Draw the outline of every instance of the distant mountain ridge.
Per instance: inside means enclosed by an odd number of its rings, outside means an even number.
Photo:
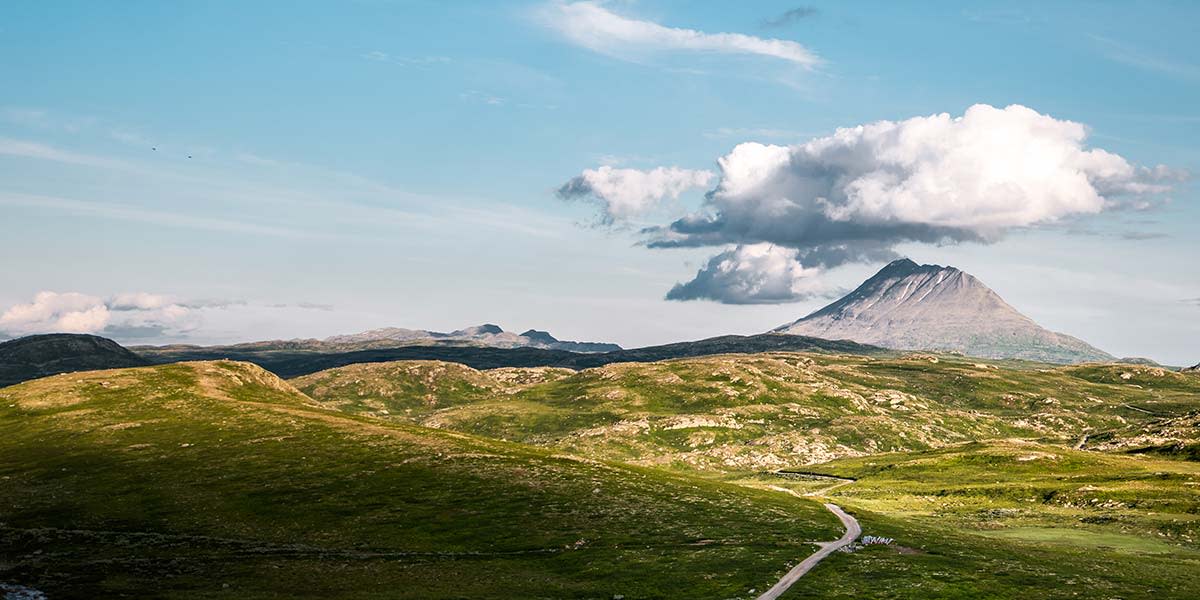
[[[333,336],[323,339],[326,343],[343,345],[348,344],[368,344],[378,342],[401,342],[410,344],[431,343],[461,343],[500,348],[521,348],[526,347],[587,353],[618,351],[622,349],[619,345],[608,343],[567,341],[559,340],[547,332],[531,329],[519,334],[504,331],[500,326],[488,323],[445,333],[441,332],[390,327],[371,330],[355,334]]]
[[[464,343],[400,343],[383,341],[342,344],[315,341],[259,342],[226,346],[140,346],[133,349],[155,364],[188,361],[229,359],[254,363],[284,378],[289,378],[346,365],[404,360],[435,360],[459,363],[478,369],[506,367],[560,367],[578,370],[625,362],[650,362],[678,358],[726,354],[752,354],[764,352],[807,352],[877,356],[895,354],[890,350],[849,341],[831,341],[801,336],[773,334],[760,334],[751,336],[728,335],[702,340],[607,352],[583,353],[533,347],[504,348]]]
[[[1045,329],[1015,309],[975,277],[954,267],[927,264],[921,266],[907,258],[890,263],[848,295],[803,318],[771,331],[831,339],[845,339],[897,349],[955,352],[984,358],[1019,359],[1066,364],[1091,361],[1113,361],[1114,357],[1074,337]]]
[[[70,372],[143,366],[150,364],[147,360],[109,339],[92,335],[59,333],[28,336],[0,343],[0,388],[32,379]]]

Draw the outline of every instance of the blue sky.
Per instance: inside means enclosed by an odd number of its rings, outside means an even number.
[[[27,307],[9,317],[10,335],[48,326],[65,310],[127,342],[215,342],[328,335],[384,326],[450,329],[487,321],[512,329],[545,328],[562,338],[612,341],[629,346],[763,330],[800,317],[880,268],[880,260],[855,260],[821,269],[818,286],[796,287],[788,270],[786,302],[666,301],[663,295],[733,246],[772,238],[725,239],[720,245],[651,250],[639,228],[661,227],[698,210],[722,174],[716,160],[744,142],[786,146],[833,134],[836,128],[944,114],[959,118],[972,105],[1022,105],[1047,118],[1086,125],[1085,149],[1103,149],[1136,166],[1169,168],[1153,198],[1101,210],[1049,212],[966,242],[892,239],[888,251],[969,270],[1038,322],[1120,355],[1141,355],[1176,364],[1200,361],[1200,287],[1197,188],[1186,172],[1200,173],[1200,48],[1192,31],[1200,10],[1194,3],[855,3],[620,1],[599,3],[390,1],[266,3],[56,2],[9,3],[0,8],[0,202],[4,238],[0,310]],[[660,166],[714,174],[706,186],[691,186],[629,219],[601,225],[605,200],[593,194],[566,201],[555,191],[581,173],[604,166],[647,172]],[[958,219],[956,232],[979,233],[980,219]],[[586,20],[617,18],[617,30]]]

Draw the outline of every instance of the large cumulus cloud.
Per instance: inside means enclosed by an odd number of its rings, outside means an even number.
[[[30,302],[14,305],[0,313],[0,337],[12,337],[53,332],[102,334],[127,339],[151,338],[166,334],[181,334],[194,329],[200,323],[194,307],[176,302],[165,296],[141,292],[120,294],[107,298],[74,292],[41,291]]]
[[[1083,124],[1053,118],[1019,105],[1002,108],[976,104],[959,117],[941,114],[898,121],[884,121],[837,130],[834,134],[791,146],[742,143],[718,160],[719,182],[706,195],[702,209],[667,225],[644,230],[646,245],[657,248],[744,245],[766,243],[794,250],[803,274],[852,262],[876,262],[894,257],[894,246],[907,242],[930,243],[993,242],[1015,228],[1044,225],[1125,206],[1146,207],[1180,175],[1165,167],[1142,168],[1111,152],[1086,146],[1087,130]],[[734,303],[770,301],[779,295],[711,292],[703,297]],[[702,271],[696,278],[681,289],[710,289],[721,282]],[[729,282],[737,288],[746,276]],[[713,259],[728,258],[728,250]],[[671,298],[682,299],[673,289]]]
[[[561,186],[557,191],[559,198],[592,200],[600,207],[600,221],[610,224],[630,219],[648,212],[667,199],[677,200],[686,190],[708,186],[716,174],[705,170],[691,170],[674,167],[660,167],[650,170],[643,170],[603,166],[596,169],[587,169]]]
[[[770,244],[737,245],[738,246],[712,257],[690,282],[675,285],[667,294],[666,298],[672,300],[690,300],[707,299],[730,304],[770,304],[799,301],[830,292],[817,277],[818,269],[803,267],[797,259],[797,251]]]

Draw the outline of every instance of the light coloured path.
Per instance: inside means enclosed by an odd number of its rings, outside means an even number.
[[[823,506],[836,515],[846,528],[845,534],[838,541],[818,543],[820,549],[794,567],[779,580],[774,586],[758,597],[758,600],[774,600],[778,598],[785,592],[799,579],[826,557],[839,549],[852,543],[862,532],[860,525],[854,517],[845,513],[840,507],[827,502]]]

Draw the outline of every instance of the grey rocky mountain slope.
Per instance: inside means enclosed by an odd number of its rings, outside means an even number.
[[[446,333],[424,330],[417,330],[398,328],[382,328],[355,334],[333,336],[325,339],[325,342],[335,344],[358,344],[376,342],[399,342],[407,344],[422,343],[461,343],[501,348],[518,348],[527,347],[578,352],[608,352],[622,349],[619,345],[607,343],[567,341],[558,340],[547,332],[532,329],[520,334],[505,331],[499,326],[492,324],[485,324]]]
[[[1200,372],[1200,364],[1197,364],[1197,365],[1183,369],[1183,371],[1188,372]]]
[[[960,352],[967,355],[988,358],[1011,358],[1060,363],[1114,360],[1112,356],[1076,338],[1044,329],[1009,305],[997,294],[973,276],[956,268],[937,265],[919,265],[907,258],[891,263],[843,298],[795,322],[776,328],[774,332],[834,339],[845,339],[897,349]]]

